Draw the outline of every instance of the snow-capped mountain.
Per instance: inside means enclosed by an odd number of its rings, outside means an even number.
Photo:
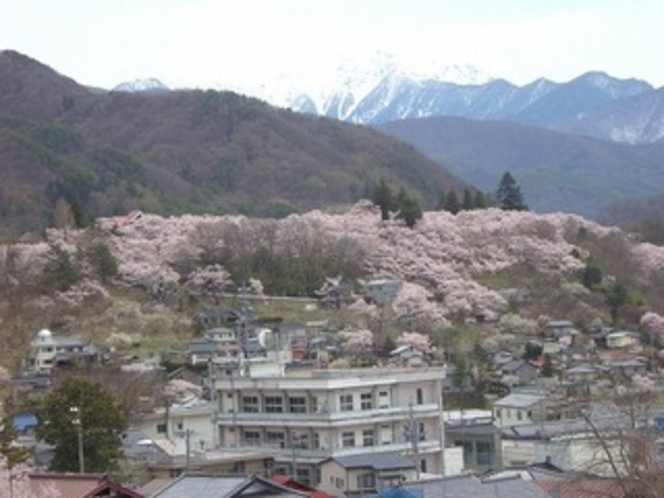
[[[452,116],[483,120],[504,120],[615,141],[631,143],[649,143],[664,137],[664,111],[661,105],[662,96],[647,82],[634,79],[617,79],[599,71],[588,72],[566,83],[558,83],[542,78],[520,87],[502,79],[489,77],[473,66],[433,61],[423,64],[400,60],[391,54],[375,53],[368,57],[346,58],[337,64],[313,63],[299,72],[279,72],[263,78],[250,78],[246,81],[226,81],[213,85],[216,90],[228,90],[262,99],[275,106],[289,108],[297,112],[319,115],[360,124],[376,125],[390,121],[435,116]],[[166,91],[168,87],[155,78],[117,85],[113,91]]]
[[[163,83],[158,79],[154,78],[149,78],[145,79],[137,79],[132,81],[120,83],[110,91],[117,92],[133,93],[137,92],[156,93],[167,92],[170,90],[168,86]]]

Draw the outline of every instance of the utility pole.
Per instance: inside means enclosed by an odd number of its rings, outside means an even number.
[[[70,408],[70,412],[73,418],[72,421],[73,425],[75,426],[77,431],[78,449],[79,473],[84,475],[85,471],[84,459],[83,438],[83,432],[82,423],[80,415],[80,408],[76,406]]]
[[[409,416],[405,428],[406,435],[410,440],[413,458],[416,469],[416,478],[419,482],[420,476],[419,446],[420,432],[419,422],[414,417],[413,406],[411,402],[409,405]]]

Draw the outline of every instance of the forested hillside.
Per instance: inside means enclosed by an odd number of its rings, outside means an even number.
[[[0,53],[0,171],[3,181],[0,190],[0,222],[7,231],[19,232],[40,229],[55,222],[55,204],[60,199],[66,201],[76,225],[83,225],[100,216],[108,216],[139,209],[158,214],[207,213],[241,213],[250,215],[279,217],[309,209],[348,205],[369,195],[382,178],[396,189],[403,187],[424,205],[433,205],[442,190],[465,188],[465,184],[410,147],[374,130],[275,108],[261,101],[228,92],[190,90],[159,94],[134,94],[93,91],[20,54],[7,51]]]

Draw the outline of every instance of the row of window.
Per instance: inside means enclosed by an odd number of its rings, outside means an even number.
[[[264,397],[264,412],[269,413],[308,413],[307,398],[303,396],[290,396],[286,398],[283,396],[272,396],[268,395]],[[260,413],[260,400],[258,395],[246,395],[241,397],[241,412],[248,413]],[[354,411],[354,394],[344,394],[339,396],[339,411]],[[375,408],[375,402],[373,392],[360,393],[360,410],[371,410]],[[385,408],[389,407],[388,391],[381,391],[379,394],[379,408]],[[317,407],[318,405],[316,397],[312,397],[312,407]]]
[[[320,437],[318,433],[313,433],[313,441],[310,441],[309,434],[305,432],[297,433],[291,435],[291,447],[306,449],[320,449]],[[287,442],[285,432],[279,431],[265,431],[265,443],[270,446],[282,448],[285,448]],[[261,431],[255,430],[244,430],[244,444],[251,446],[259,446],[263,444],[261,437]],[[361,446],[368,447],[375,446],[377,443],[375,431],[371,429],[362,430],[361,442]],[[341,444],[343,448],[351,448],[357,446],[356,433],[350,431],[341,433]],[[391,441],[383,441],[383,444],[389,444]]]

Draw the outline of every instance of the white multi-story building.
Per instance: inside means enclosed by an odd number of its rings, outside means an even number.
[[[442,416],[442,382],[446,371],[440,368],[394,369],[371,368],[348,370],[317,370],[268,376],[230,376],[216,380],[216,417],[221,447],[237,447],[258,446],[271,449],[274,455],[276,470],[289,473],[299,480],[315,485],[320,481],[317,464],[329,457],[397,451],[410,457],[421,472],[442,474],[444,439]]]
[[[91,344],[78,337],[63,337],[55,338],[49,330],[44,329],[38,332],[36,339],[31,342],[30,352],[25,364],[24,370],[29,373],[38,374],[50,374],[58,362],[62,364],[78,360],[85,360],[89,361],[98,357],[98,350]]]

